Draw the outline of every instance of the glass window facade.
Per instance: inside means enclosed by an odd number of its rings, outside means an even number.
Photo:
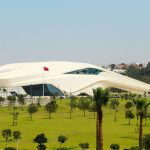
[[[85,75],[83,74],[88,75],[96,75],[101,74],[99,73],[103,71],[98,69],[92,68],[84,68],[86,69],[81,69],[69,72],[68,72],[64,74],[82,74]]]
[[[39,84],[35,85],[23,86],[23,88],[28,95],[35,96],[43,96],[43,84]],[[44,87],[44,96],[64,96],[64,94],[57,88],[50,84],[45,84]]]

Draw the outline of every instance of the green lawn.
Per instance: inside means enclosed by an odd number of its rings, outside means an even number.
[[[36,150],[37,144],[33,143],[33,139],[37,134],[41,133],[45,133],[48,139],[47,148],[49,150],[55,150],[56,147],[59,147],[59,143],[57,141],[57,137],[62,134],[68,137],[68,141],[63,145],[66,147],[73,147],[79,150],[80,148],[78,147],[79,143],[84,142],[88,142],[90,145],[90,150],[95,150],[95,126],[96,121],[93,117],[93,113],[87,112],[85,119],[83,116],[83,112],[77,109],[73,113],[73,118],[69,120],[69,107],[67,104],[68,100],[58,100],[59,107],[58,112],[52,115],[52,119],[48,119],[48,115],[42,107],[37,113],[33,114],[33,121],[30,121],[28,117],[27,108],[24,108],[24,110],[18,109],[19,113],[20,113],[18,121],[18,126],[12,126],[12,121],[11,110],[7,108],[0,108],[0,117],[1,121],[0,126],[0,133],[4,129],[10,128],[12,131],[16,130],[20,130],[22,134],[22,138],[19,145],[19,150]],[[119,107],[119,111],[117,117],[117,121],[115,124],[113,121],[113,111],[108,108],[104,109],[103,129],[104,141],[104,150],[108,150],[111,143],[116,143],[120,144],[122,150],[129,147],[134,145],[138,145],[138,133],[135,132],[136,128],[136,119],[131,120],[131,125],[128,125],[128,120],[124,116],[124,102],[123,99]],[[2,136],[0,134],[0,149],[5,147],[5,142]],[[150,126],[148,125],[148,127],[144,127],[144,134],[150,133]],[[9,146],[16,146],[15,142],[11,141],[13,142],[9,142]],[[150,122],[148,119],[148,124],[150,124]]]

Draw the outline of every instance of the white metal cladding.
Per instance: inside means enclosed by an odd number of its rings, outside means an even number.
[[[80,92],[85,92],[89,94],[92,94],[92,90],[93,88],[102,87],[104,88],[111,87],[117,88],[131,92],[139,94],[143,94],[150,91],[150,85],[140,81],[127,77],[111,71],[105,69],[99,66],[94,65],[85,63],[71,62],[56,61],[53,61],[49,62],[43,62],[21,63],[11,64],[5,65],[0,67],[0,87],[2,88],[6,88],[19,87],[29,85],[42,84],[43,82],[43,67],[45,67],[49,68],[49,71],[45,71],[44,74],[44,83],[47,84],[52,84],[63,92],[65,93],[69,93],[80,94]],[[68,73],[74,71],[84,69],[86,68],[90,68],[97,69],[103,71],[98,74],[99,75],[79,74],[70,74]]]

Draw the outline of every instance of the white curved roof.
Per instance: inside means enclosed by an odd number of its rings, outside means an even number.
[[[71,62],[56,61],[53,61],[49,62],[43,62],[21,63],[11,64],[5,65],[0,67],[0,87],[3,88],[16,87],[30,85],[39,84],[43,83],[43,73],[44,72],[44,81],[45,84],[51,84],[60,89],[62,92],[78,94],[81,92],[86,92],[90,94],[92,94],[92,90],[93,88],[102,87],[112,87],[117,88],[131,92],[139,94],[143,94],[150,91],[150,85],[134,79],[124,76],[95,65],[85,63]],[[101,74],[96,75],[80,74],[64,74],[66,73],[77,70],[81,69],[85,69],[86,68],[93,68],[103,71],[99,73]],[[42,68],[45,67],[49,68],[49,71],[45,71],[45,73]]]

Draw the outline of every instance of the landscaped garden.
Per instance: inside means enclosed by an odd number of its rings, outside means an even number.
[[[0,148],[3,149],[6,145],[5,139],[2,135],[2,131],[6,129],[11,129],[12,132],[18,130],[21,132],[21,139],[19,139],[19,150],[36,150],[37,144],[33,140],[39,133],[44,133],[47,139],[47,143],[45,143],[48,150],[54,150],[60,147],[60,143],[58,141],[58,136],[63,135],[67,137],[67,140],[61,145],[64,147],[72,148],[79,150],[81,149],[79,144],[84,143],[89,143],[90,150],[96,150],[96,120],[94,117],[94,113],[87,110],[85,112],[78,108],[73,108],[71,115],[70,112],[70,104],[69,106],[70,100],[68,99],[60,99],[62,100],[57,100],[58,108],[56,112],[51,114],[51,120],[49,117],[49,113],[45,109],[45,107],[38,107],[38,111],[32,115],[32,121],[27,110],[29,108],[25,107],[19,107],[14,111],[19,113],[17,120],[17,125],[13,125],[13,115],[14,109],[11,107],[0,107],[0,121],[1,119],[0,128],[1,133],[0,138]],[[134,105],[128,108],[135,114],[135,118],[130,119],[130,126],[129,123],[129,118],[127,114],[126,114],[128,107],[125,108],[125,105],[128,101],[124,99],[119,99],[119,104],[116,110],[111,108],[110,107],[110,102],[103,110],[104,115],[103,120],[103,126],[104,150],[110,149],[110,144],[119,144],[121,150],[125,148],[129,148],[132,146],[138,146],[139,127],[137,126],[136,113],[136,109]],[[148,118],[146,126],[144,126],[145,122],[143,123],[144,135],[150,133],[150,121]],[[8,146],[12,147],[16,147],[16,143],[13,139],[12,135],[9,139]]]

